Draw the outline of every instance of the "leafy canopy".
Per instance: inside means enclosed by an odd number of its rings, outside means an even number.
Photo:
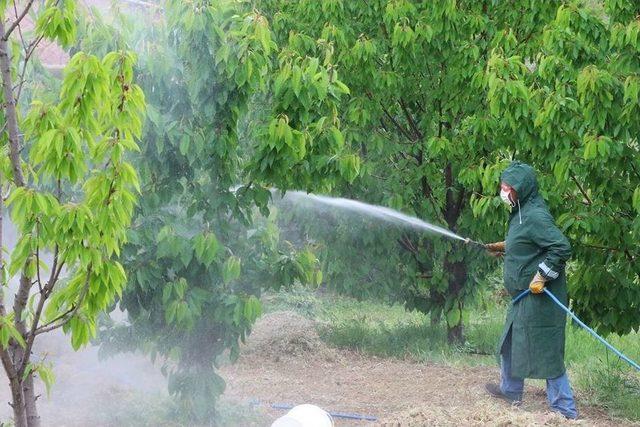
[[[83,28],[82,46],[99,50],[112,43],[127,45],[141,54],[137,74],[148,99],[148,120],[144,127],[140,155],[133,160],[139,170],[142,195],[126,248],[120,258],[130,276],[129,287],[120,298],[120,307],[128,312],[131,326],[107,326],[103,339],[110,349],[142,349],[153,357],[162,357],[171,393],[178,396],[183,409],[195,419],[209,420],[215,410],[214,401],[224,390],[224,380],[216,373],[217,361],[226,349],[235,360],[242,341],[261,312],[259,298],[262,288],[288,286],[297,281],[317,284],[322,278],[316,258],[306,245],[295,246],[280,239],[274,216],[257,217],[257,209],[266,214],[271,193],[266,186],[324,191],[345,180],[352,179],[358,174],[358,158],[343,144],[336,104],[348,90],[331,70],[330,60],[304,55],[276,46],[267,18],[243,2],[169,2],[151,18],[154,24],[129,32],[125,21],[115,40],[100,22],[88,22]],[[297,75],[298,85],[289,80],[290,75]]]

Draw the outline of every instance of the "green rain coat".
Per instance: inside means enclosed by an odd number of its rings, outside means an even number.
[[[538,186],[534,170],[531,166],[518,162],[513,162],[502,174],[501,181],[513,187],[517,192],[519,203],[512,210],[509,220],[504,261],[504,284],[512,298],[527,289],[536,272],[540,272],[547,281],[545,285],[558,299],[566,305],[567,295],[565,264],[571,254],[570,244],[562,233],[556,226],[546,204],[538,192]],[[519,378],[534,378],[549,379],[558,377],[565,372],[564,357],[566,315],[545,293],[528,295],[509,308],[505,325],[498,349],[501,354],[508,332],[512,334],[511,344],[512,376]]]

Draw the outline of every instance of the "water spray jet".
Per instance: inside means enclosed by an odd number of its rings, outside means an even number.
[[[444,228],[427,222],[413,216],[408,215],[387,207],[379,206],[344,198],[316,195],[298,191],[288,191],[282,197],[283,200],[307,200],[327,206],[336,207],[345,210],[355,212],[396,224],[400,224],[411,227],[435,233],[456,240],[469,244],[477,245],[484,249],[484,244],[461,236],[451,231]],[[272,193],[278,190],[272,189]]]

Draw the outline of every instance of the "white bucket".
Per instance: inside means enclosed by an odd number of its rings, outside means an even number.
[[[293,408],[285,415],[275,420],[271,427],[333,427],[333,421],[330,415],[322,409],[314,405],[304,404]]]

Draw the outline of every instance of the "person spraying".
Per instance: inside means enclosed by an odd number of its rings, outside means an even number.
[[[571,254],[571,248],[567,239],[557,227],[544,200],[539,193],[537,179],[533,168],[525,163],[512,162],[501,175],[500,196],[511,208],[507,233],[505,241],[487,244],[486,248],[492,256],[504,256],[504,286],[513,298],[529,288],[532,295],[522,299],[510,306],[498,348],[501,370],[500,384],[489,383],[484,387],[492,396],[514,403],[521,403],[525,378],[546,379],[547,400],[551,410],[559,412],[567,418],[576,419],[578,414],[564,363],[566,314],[556,307],[554,302],[543,294],[545,286],[566,306],[567,300],[565,265]]]

